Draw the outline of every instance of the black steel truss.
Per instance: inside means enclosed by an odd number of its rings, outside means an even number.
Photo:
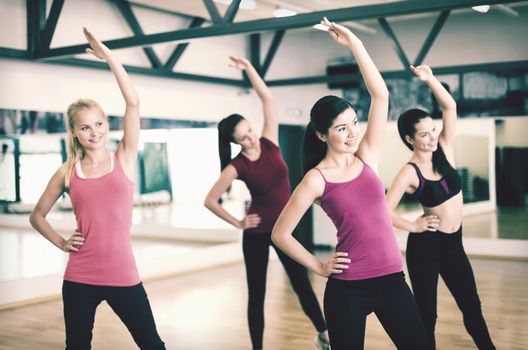
[[[188,28],[169,32],[145,35],[131,7],[136,6],[184,17],[189,17],[182,14],[166,11],[125,0],[109,0],[116,5],[134,33],[133,37],[105,41],[106,45],[113,49],[136,47],[142,47],[152,66],[151,68],[132,66],[125,67],[128,71],[141,74],[238,86],[248,86],[248,79],[236,80],[173,72],[173,67],[181,56],[189,43],[180,43],[164,65],[150,47],[154,44],[207,37],[251,33],[249,42],[250,58],[260,74],[264,77],[269,68],[287,29],[311,26],[325,16],[334,21],[358,20],[370,18],[376,18],[387,36],[391,39],[404,68],[401,72],[385,72],[384,75],[408,75],[409,60],[385,17],[430,12],[441,12],[424,42],[413,64],[417,65],[422,63],[449,16],[451,10],[484,4],[489,5],[504,3],[504,0],[442,0],[434,1],[413,0],[307,13],[285,18],[275,18],[233,23],[240,4],[241,0],[234,0],[222,16],[212,0],[203,0],[211,18],[212,26],[201,27],[205,18],[193,18]],[[27,50],[22,50],[0,47],[0,56],[21,59],[38,59],[52,63],[97,68],[107,68],[104,63],[68,57],[85,52],[86,44],[61,47],[51,49],[50,44],[65,0],[53,0],[47,20],[45,14],[46,0],[27,0]],[[292,78],[269,81],[270,86],[322,83],[337,79],[347,79],[351,77],[335,77],[317,76],[311,77]],[[526,68],[526,61],[460,66],[466,70],[483,69],[488,70],[512,65]],[[264,31],[275,31],[267,53],[262,63],[260,55],[260,33]],[[446,72],[456,72],[458,67],[449,67]],[[435,73],[439,74],[446,69],[440,67],[435,69]],[[511,0],[506,3],[519,2],[523,0]]]

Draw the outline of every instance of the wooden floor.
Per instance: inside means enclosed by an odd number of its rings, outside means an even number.
[[[222,350],[251,349],[245,314],[246,294],[244,265],[237,264],[215,268],[211,270],[145,284],[153,309],[159,332],[169,349],[201,350],[208,349]],[[528,349],[528,262],[479,259],[472,259],[484,311],[492,337],[498,349]],[[316,332],[302,312],[278,260],[272,260],[269,265],[266,310],[265,349],[276,350],[303,350],[316,349],[312,342]],[[61,300],[0,311],[0,349],[33,350],[63,348],[64,331]],[[463,327],[461,316],[452,297],[441,281],[439,291],[439,318],[437,326],[437,349],[444,350],[475,349],[474,345]],[[132,349],[136,348],[127,330],[106,304],[102,304],[98,310],[94,332],[93,349]],[[367,325],[365,349],[395,349],[374,315],[370,316]],[[311,276],[317,296],[322,300],[326,280],[317,276]],[[198,255],[196,259],[208,259]]]

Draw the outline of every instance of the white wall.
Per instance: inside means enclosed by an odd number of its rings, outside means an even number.
[[[502,118],[497,121],[496,129],[497,133],[497,147],[528,147],[528,116],[524,116],[522,117],[518,117]]]

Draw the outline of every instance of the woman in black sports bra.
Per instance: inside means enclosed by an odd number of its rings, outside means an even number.
[[[409,162],[399,172],[386,196],[392,215],[393,226],[409,232],[406,254],[407,266],[413,290],[432,349],[436,349],[434,332],[437,315],[437,292],[438,276],[440,275],[455,299],[463,315],[464,325],[479,349],[495,349],[484,319],[472,269],[462,244],[462,211],[463,203],[460,179],[455,169],[454,156],[455,131],[457,114],[455,101],[434,75],[427,65],[410,68],[422,82],[427,84],[442,107],[443,131],[438,135],[429,113],[419,109],[409,109],[398,118],[398,129],[403,143],[414,152]],[[420,202],[425,214],[412,222],[401,217],[395,210],[405,192],[410,194]]]

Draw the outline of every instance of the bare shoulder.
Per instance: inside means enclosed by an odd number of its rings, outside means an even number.
[[[220,175],[226,178],[231,178],[235,179],[238,177],[238,173],[236,168],[234,165],[230,164],[228,164],[223,170]]]
[[[65,163],[58,168],[49,181],[48,185],[45,191],[45,193],[48,191],[54,191],[52,192],[61,191],[67,191],[66,184],[66,178],[68,169],[68,165],[69,164]]]
[[[416,178],[417,178],[416,170],[412,165],[407,163],[400,170],[397,176],[397,177],[407,181],[407,182],[411,182]]]
[[[393,186],[397,186],[406,188],[406,192],[407,191],[417,188],[419,185],[419,179],[416,172],[415,168],[410,164],[405,164],[400,170],[394,180]]]
[[[310,169],[305,175],[299,186],[306,190],[310,191],[315,197],[319,197],[323,194],[325,186],[325,181],[320,172],[315,169]]]
[[[53,181],[59,181],[64,184],[68,170],[68,164],[66,163],[64,163],[57,169],[52,178]],[[72,165],[75,166],[75,165],[76,164]]]

